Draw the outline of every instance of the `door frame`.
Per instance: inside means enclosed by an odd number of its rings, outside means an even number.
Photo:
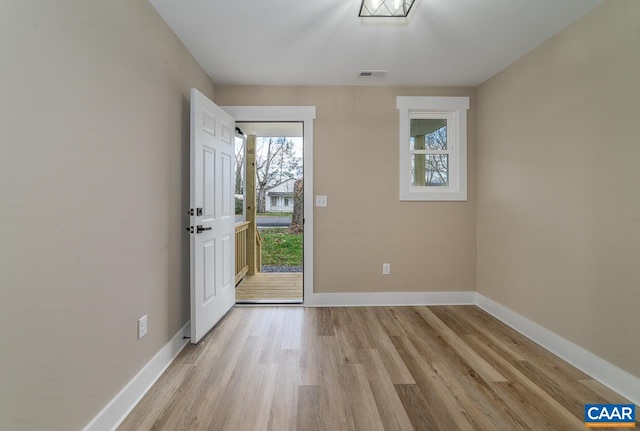
[[[305,305],[313,304],[313,212],[314,208],[313,181],[313,122],[316,116],[316,106],[220,106],[238,122],[303,122],[304,186],[304,228],[303,235],[304,267],[303,300]]]

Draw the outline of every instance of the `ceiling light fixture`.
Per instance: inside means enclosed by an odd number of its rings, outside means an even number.
[[[416,0],[362,0],[359,13],[359,17],[407,17],[415,1]]]

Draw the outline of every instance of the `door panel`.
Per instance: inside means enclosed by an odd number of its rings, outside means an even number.
[[[202,221],[209,221],[214,219],[215,215],[215,184],[214,180],[215,176],[215,151],[205,147],[203,150],[204,165],[203,169],[204,173],[203,184],[203,209],[204,207],[203,216],[206,218]]]
[[[203,293],[203,304],[208,303],[208,301],[215,297],[215,240],[203,243],[203,259],[202,263],[204,270],[204,277],[203,284],[204,288]]]
[[[231,284],[231,273],[232,275],[231,266],[232,256],[231,245],[232,241],[235,241],[235,237],[227,236],[222,238],[222,248],[223,252],[222,256],[223,262],[223,288],[225,288]]]
[[[222,217],[228,217],[232,216],[231,212],[231,208],[235,208],[235,206],[232,206],[233,198],[230,196],[232,191],[232,186],[229,182],[233,176],[231,158],[229,155],[224,154],[221,156],[222,168]]]

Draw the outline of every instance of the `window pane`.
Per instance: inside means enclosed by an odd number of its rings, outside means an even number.
[[[449,154],[413,154],[411,161],[411,172],[412,176],[411,181],[411,186],[449,186],[448,178],[449,174]]]
[[[447,123],[446,119],[410,119],[410,150],[421,150],[425,149],[434,150],[447,150]]]

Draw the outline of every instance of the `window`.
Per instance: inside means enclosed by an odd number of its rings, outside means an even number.
[[[278,206],[278,197],[276,196],[272,196],[271,199],[271,206],[276,207]]]
[[[287,207],[289,206],[289,200],[290,199],[286,198],[284,200],[284,206]]]
[[[433,200],[438,201],[467,200],[466,149],[467,144],[466,129],[466,115],[469,105],[469,97],[416,97],[398,96],[397,101],[400,117],[400,200],[407,201]]]

